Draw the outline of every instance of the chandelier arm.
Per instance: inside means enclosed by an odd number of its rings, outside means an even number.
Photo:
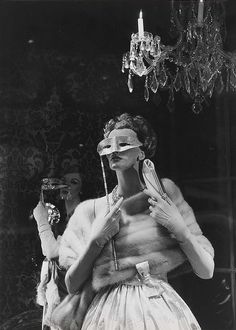
[[[158,55],[158,60],[157,58],[151,59],[151,58],[146,56],[144,57],[148,64],[153,67],[156,66],[157,63],[163,62],[172,51],[172,49],[168,49],[170,50],[163,50],[159,56]]]
[[[131,70],[133,73],[139,76],[141,76],[149,74],[148,73],[148,69],[146,68],[144,72],[143,71],[142,75],[140,75],[139,71],[137,70],[133,67],[132,66]]]
[[[152,71],[154,70],[154,66],[149,66],[146,70],[147,73],[145,74],[147,75]]]
[[[145,56],[145,59],[149,65],[149,66],[153,66],[153,62],[156,62],[154,60],[150,59],[150,58]]]

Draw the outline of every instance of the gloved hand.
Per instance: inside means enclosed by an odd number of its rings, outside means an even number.
[[[149,209],[151,210],[150,214],[158,223],[166,228],[169,232],[173,233],[175,237],[179,242],[183,242],[188,235],[189,234],[189,230],[180,213],[176,206],[167,195],[163,197],[156,191],[155,195],[148,190],[146,188],[144,191],[149,197],[148,201],[150,205]]]
[[[105,217],[97,218],[96,217],[94,221],[92,227],[91,235],[90,239],[96,243],[99,247],[103,247],[114,235],[118,233],[119,229],[119,223],[121,215],[120,212],[120,207],[123,201],[123,197],[121,197],[118,201],[112,208],[109,212]]]
[[[46,224],[50,226],[48,222],[48,213],[47,206],[46,208],[40,200],[35,208],[34,207],[33,214],[35,220],[36,220],[38,227],[38,228]]]

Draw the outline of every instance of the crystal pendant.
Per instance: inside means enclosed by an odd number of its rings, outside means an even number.
[[[183,77],[185,88],[188,94],[190,94],[190,82],[187,69],[185,68],[183,72]]]
[[[127,85],[128,85],[129,92],[132,93],[133,91],[133,81],[132,76],[133,75],[129,74],[128,79]]]
[[[165,68],[163,65],[162,68],[160,72],[159,78],[159,82],[162,87],[164,87],[166,85],[168,77],[166,73]]]
[[[213,93],[214,87],[215,79],[211,79],[211,80],[208,86],[208,90],[207,93],[210,98],[211,98]]]
[[[140,55],[137,59],[136,66],[136,74],[140,76],[140,77],[144,75],[146,71],[146,67],[143,61],[143,59]]]
[[[124,68],[125,70],[125,59],[123,56],[122,63],[122,67],[121,70],[123,74],[125,72]]]
[[[200,101],[197,101],[193,103],[192,106],[192,110],[195,114],[199,114],[202,110],[202,105]]]
[[[147,86],[145,84],[144,89],[144,98],[146,102],[149,100],[149,90]]]
[[[154,71],[153,73],[151,85],[151,89],[153,93],[156,93],[158,89],[159,85],[159,82],[157,80],[156,74]]]
[[[126,69],[130,68],[129,67],[129,62],[127,58],[124,63],[125,70]]]
[[[208,84],[207,80],[202,78],[201,81],[201,85],[203,92],[206,92],[207,88],[208,88]]]

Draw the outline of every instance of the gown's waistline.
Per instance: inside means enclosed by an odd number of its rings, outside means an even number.
[[[166,285],[168,285],[168,284],[167,280],[159,275],[153,276],[155,275],[151,275],[147,280],[144,280],[137,275],[136,275],[131,279],[123,281],[118,285],[122,285],[135,286],[141,287],[145,290],[146,294],[146,296],[150,298],[153,297],[159,297],[164,293]]]

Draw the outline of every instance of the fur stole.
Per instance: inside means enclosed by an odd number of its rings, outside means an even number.
[[[166,279],[167,273],[175,269],[186,261],[186,256],[179,247],[174,237],[169,234],[165,228],[161,227],[150,217],[147,209],[146,214],[138,214],[134,217],[126,216],[115,239],[115,247],[119,269],[115,269],[112,247],[110,242],[104,247],[94,266],[93,273],[93,286],[96,291],[105,286],[126,281],[132,279],[137,273],[135,266],[136,264],[144,261],[148,261],[150,266],[150,273],[163,279]],[[92,223],[95,217],[95,202],[99,204],[99,199],[95,200],[89,200],[79,204],[70,220],[62,238],[59,254],[60,263],[67,268],[82,254],[87,244]],[[213,256],[213,249],[209,241],[203,235],[201,230],[196,221],[195,217],[191,208],[184,199],[178,187],[170,179],[163,179],[162,181],[168,195],[178,208],[191,233],[195,235],[200,244]]]

